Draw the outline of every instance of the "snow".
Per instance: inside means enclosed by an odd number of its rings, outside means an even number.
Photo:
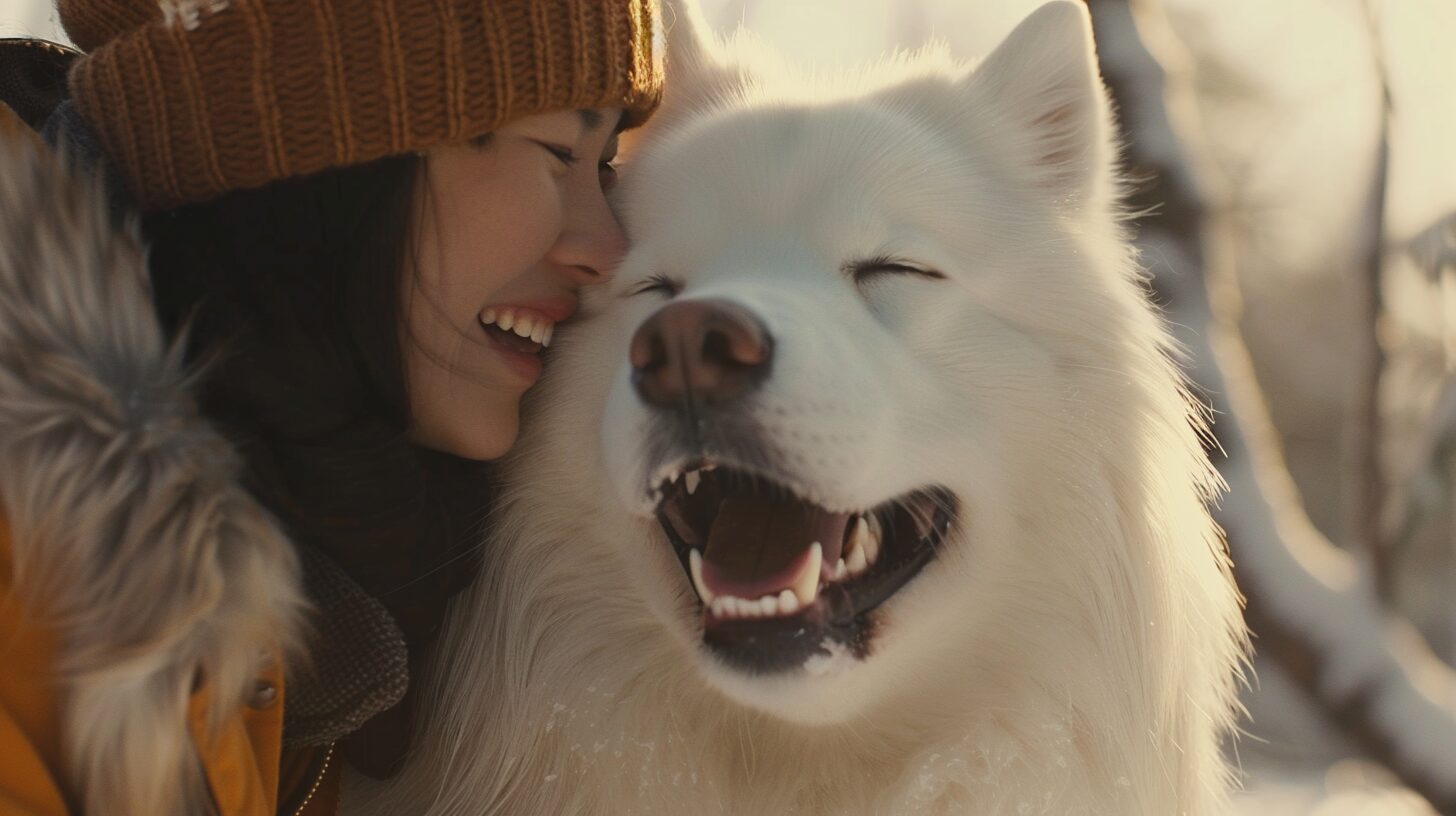
[[[0,37],[39,37],[64,44],[69,42],[60,26],[55,12],[53,0],[0,0]]]
[[[1239,325],[1254,359],[1233,347],[1217,347],[1227,382],[1211,368],[1200,368],[1200,385],[1220,397],[1219,435],[1229,453],[1220,469],[1231,487],[1219,518],[1229,531],[1243,586],[1260,602],[1265,619],[1275,621],[1317,652],[1320,695],[1368,724],[1399,764],[1450,802],[1456,795],[1456,674],[1432,655],[1409,625],[1393,621],[1375,593],[1364,563],[1332,544],[1325,531],[1312,524],[1300,488],[1289,476],[1264,404],[1247,393],[1256,369],[1277,423],[1280,407],[1298,385],[1300,375],[1279,376],[1279,366],[1303,372],[1307,399],[1334,409],[1334,448],[1347,429],[1339,409],[1349,398],[1318,392],[1352,365],[1318,365],[1311,337],[1290,315],[1324,313],[1324,330],[1346,339],[1374,329],[1358,319],[1329,320],[1328,300],[1311,298],[1310,281],[1321,291],[1363,286],[1371,225],[1372,162],[1378,148],[1379,56],[1364,4],[1291,1],[1272,13],[1267,5],[1240,0],[1221,5],[1215,15],[1202,0],[1169,0],[1164,4],[1175,43],[1153,43],[1161,55],[1180,45],[1201,73],[1192,89],[1204,127],[1184,129],[1204,151],[1196,157],[1206,189],[1215,190],[1214,209],[1224,212],[1246,310]],[[1451,201],[1456,172],[1437,184],[1445,199],[1400,180],[1399,167],[1446,175],[1452,154],[1449,138],[1440,146],[1402,137],[1393,125],[1390,200],[1402,202],[1386,212],[1421,212],[1413,223],[1430,224]],[[1397,46],[1442,37],[1452,28],[1417,31],[1406,21],[1402,40],[1390,41],[1402,17],[1377,12],[1391,74],[1392,92],[1407,113],[1431,91],[1408,77],[1437,67],[1437,49]],[[1449,101],[1433,98],[1417,119],[1438,128],[1448,120]],[[1197,358],[1214,359],[1205,333],[1187,338]],[[1333,165],[1345,170],[1339,185],[1326,183]],[[1190,321],[1194,326],[1213,326],[1206,313]],[[1342,94],[1329,93],[1331,78],[1340,80]],[[1345,799],[1384,795],[1364,790]],[[1446,68],[1456,69],[1445,51]]]
[[[1435,816],[1436,812],[1420,797],[1382,777],[1382,771],[1376,766],[1351,760],[1327,768],[1309,767],[1264,771],[1253,792],[1237,796],[1230,816],[1377,816]]]

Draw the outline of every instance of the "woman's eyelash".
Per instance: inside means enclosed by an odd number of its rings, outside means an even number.
[[[542,142],[537,142],[541,146],[564,164],[569,167],[575,166],[580,159],[569,149]]]

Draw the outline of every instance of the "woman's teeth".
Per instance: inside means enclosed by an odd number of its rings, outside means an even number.
[[[504,331],[512,332],[520,337],[529,339],[545,347],[549,347],[554,330],[554,322],[540,314],[528,310],[496,307],[488,307],[480,314],[479,319],[482,325],[489,326],[493,325]]]

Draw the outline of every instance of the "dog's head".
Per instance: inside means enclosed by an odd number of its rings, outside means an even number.
[[[1100,556],[1071,549],[1059,553],[1025,537],[1045,516],[1066,516],[1068,497],[1103,479],[1095,449],[1118,445],[1117,428],[1101,420],[1137,376],[1133,359],[1162,361],[1155,321],[1143,303],[1115,217],[1111,118],[1098,75],[1087,14],[1079,3],[1054,1],[1030,16],[974,71],[935,53],[903,59],[833,92],[761,75],[722,53],[685,8],[668,21],[668,99],[625,172],[619,207],[635,246],[614,281],[588,297],[589,319],[564,341],[553,377],[575,418],[601,414],[599,475],[614,493],[614,545],[633,585],[669,632],[690,648],[709,682],[743,703],[804,723],[850,717],[920,672],[932,672],[937,652],[962,647],[1013,612],[990,599],[1014,594],[1035,605],[1039,575],[1088,569]]]

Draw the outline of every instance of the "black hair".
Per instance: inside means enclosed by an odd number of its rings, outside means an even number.
[[[244,460],[247,487],[281,519],[299,546],[319,548],[394,615],[414,654],[434,637],[447,599],[473,579],[489,474],[482,464],[423,449],[409,440],[409,401],[401,347],[402,277],[413,250],[412,226],[424,159],[410,154],[281,182],[147,217],[143,223],[158,313],[169,332],[187,332],[188,354],[200,367],[200,409],[235,442]]]

